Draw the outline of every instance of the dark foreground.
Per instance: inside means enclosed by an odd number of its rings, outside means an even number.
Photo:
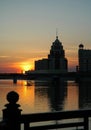
[[[75,128],[79,130],[90,130],[89,127],[89,117],[91,117],[91,110],[84,110],[68,111],[63,111],[51,112],[43,113],[27,114],[21,114],[21,109],[19,109],[20,105],[16,103],[19,99],[19,95],[16,92],[12,91],[7,94],[7,99],[9,103],[5,105],[6,107],[3,111],[3,119],[0,123],[0,130],[5,130],[9,129],[16,130],[21,130],[21,124],[24,124],[24,130],[33,130],[37,129],[44,130],[48,129],[65,128]],[[34,124],[32,126],[32,123],[36,123]],[[48,121],[51,121],[49,124]],[[61,121],[65,120],[64,122]],[[69,121],[65,121],[66,120],[68,120]],[[30,123],[31,125],[31,126],[29,125]],[[42,126],[41,124],[42,121]],[[70,120],[68,119],[72,119]]]

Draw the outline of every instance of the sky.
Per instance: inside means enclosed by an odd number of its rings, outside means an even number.
[[[79,44],[83,44],[86,49],[91,49],[91,0],[0,0],[0,73],[17,72],[22,72],[23,70],[34,69],[34,61],[39,59],[46,58],[50,52],[51,44],[55,41],[56,37],[56,29],[59,40],[62,42],[63,47],[65,51],[65,57],[67,58],[69,71],[74,71],[76,66],[77,64],[78,66],[78,52]]]

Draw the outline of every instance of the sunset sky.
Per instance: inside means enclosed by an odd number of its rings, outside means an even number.
[[[21,72],[22,70],[33,69],[34,67],[34,61],[42,58],[46,58],[48,56],[52,42],[54,42],[56,38],[56,29],[57,29],[59,39],[62,43],[63,47],[65,51],[65,57],[68,59],[69,71],[71,71],[75,70],[75,66],[78,65],[78,47],[80,43],[83,43],[86,49],[91,49],[91,0],[0,0],[0,73],[3,72]]]

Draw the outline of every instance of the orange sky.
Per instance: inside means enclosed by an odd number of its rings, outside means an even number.
[[[56,37],[56,29],[60,41],[61,41],[65,51],[65,57],[68,59],[69,71],[72,70],[71,71],[75,70],[75,66],[78,65],[78,47],[80,43],[84,44],[85,48],[91,48],[91,0],[44,0],[46,1],[40,0],[22,0],[22,2],[18,0],[13,1],[11,0],[2,0],[0,3],[0,20],[1,18],[0,25],[0,73],[11,72],[21,72],[23,68],[24,69],[28,69],[30,63],[30,69],[34,68],[34,61],[48,56],[52,42],[54,42]]]
[[[46,54],[44,54],[44,56],[40,54],[40,56],[34,56],[37,58],[20,58],[18,62],[18,60],[12,61],[12,56],[11,58],[9,57],[3,57],[2,60],[1,66],[2,72],[7,72],[5,71],[10,72],[18,72],[16,73],[20,72],[18,73],[29,70],[34,70],[34,64],[35,60],[38,60],[43,58],[47,58],[47,57],[49,53],[46,52]],[[68,61],[68,65],[69,71],[74,71],[76,66],[77,64],[78,66],[78,59],[77,54],[74,53],[76,52],[71,52],[71,50],[69,54],[69,50],[67,53],[66,51],[65,57],[66,57]],[[6,64],[5,62],[6,60]]]
[[[34,70],[35,65],[34,67],[35,60],[38,60],[44,58],[48,58],[48,54],[50,53],[51,46],[54,41],[55,41],[56,37],[54,37],[53,41],[51,41],[49,48],[43,50],[42,51],[40,47],[40,51],[37,49],[32,50],[31,52],[27,52],[27,50],[23,50],[21,49],[20,53],[18,50],[16,54],[16,52],[8,51],[8,55],[4,55],[4,52],[2,56],[0,56],[1,66],[0,70],[2,74],[2,72],[6,73],[10,72],[11,73],[19,73],[29,70]],[[68,67],[69,71],[75,71],[76,69],[76,65],[78,65],[78,48],[72,47],[71,49],[66,47],[65,49],[65,45],[64,42],[61,41],[63,46],[63,48],[65,51],[65,57],[67,58],[68,62]]]

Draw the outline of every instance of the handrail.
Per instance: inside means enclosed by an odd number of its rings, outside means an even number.
[[[21,115],[21,123],[24,123],[25,127],[25,129],[23,130],[34,129],[41,129],[39,130],[43,129],[41,130],[48,129],[63,128],[76,127],[83,126],[84,128],[84,130],[88,130],[88,127],[89,117],[91,117],[91,110],[76,110],[74,111],[63,111],[51,112],[41,113],[25,114]],[[29,127],[29,122],[30,124],[32,123],[47,121],[51,121],[55,120],[56,121],[66,119],[71,119],[75,118],[73,119],[78,118],[82,118],[83,120],[84,121],[72,122],[72,121],[68,123],[55,124],[47,125],[49,124],[45,125],[45,124],[41,126],[42,125],[38,126]]]
[[[57,120],[65,119],[76,118],[82,118],[86,116],[87,117],[91,117],[91,109],[82,110],[84,109],[80,110],[76,110],[70,111],[58,111],[52,112],[38,113],[26,114],[22,114],[21,117],[21,123],[22,121],[25,122],[35,122],[40,121]]]

